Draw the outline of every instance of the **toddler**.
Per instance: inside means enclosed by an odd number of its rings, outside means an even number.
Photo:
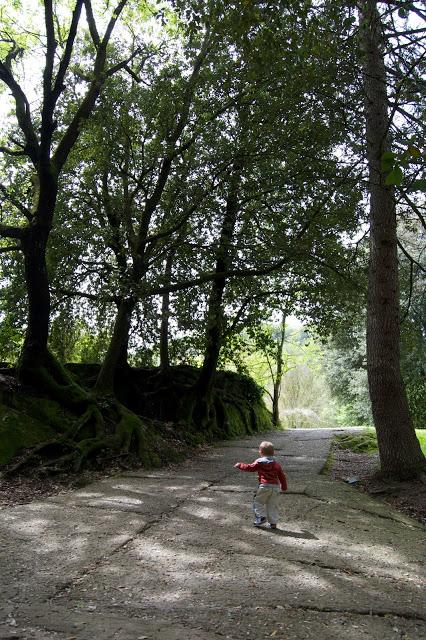
[[[278,508],[279,504],[279,492],[287,490],[287,481],[280,464],[274,460],[274,445],[270,442],[262,442],[259,447],[259,451],[260,457],[251,464],[239,462],[233,466],[243,471],[254,472],[258,472],[259,486],[254,499],[253,507],[255,515],[255,526],[260,526],[268,521],[270,529],[276,529],[279,512]]]

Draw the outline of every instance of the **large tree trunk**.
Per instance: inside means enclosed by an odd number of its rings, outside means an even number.
[[[23,231],[21,242],[22,249],[24,256],[24,269],[28,301],[28,316],[26,334],[18,365],[18,374],[22,381],[28,377],[33,378],[33,372],[46,365],[48,358],[48,340],[51,305],[50,296],[50,289],[46,258],[47,246],[55,209],[58,190],[58,184],[56,175],[51,166],[49,160],[39,163],[38,173],[34,175],[34,196],[35,210],[30,224]]]
[[[19,375],[25,378],[27,370],[44,366],[46,357],[49,328],[50,310],[50,294],[46,260],[46,249],[48,237],[48,229],[37,227],[29,227],[21,241],[22,248],[24,255],[24,268],[28,299],[28,316],[26,333],[18,367]]]
[[[197,392],[201,398],[208,397],[214,384],[214,379],[223,339],[223,327],[224,321],[223,300],[226,284],[226,276],[224,275],[214,280],[211,289],[208,306],[207,318],[206,345],[203,363],[199,378],[197,382]],[[242,160],[238,158],[235,162],[230,181],[229,188],[216,257],[215,274],[225,274],[232,264],[233,254],[233,238],[238,214],[239,200],[239,189],[241,180]]]
[[[360,4],[360,22],[364,59],[364,76],[367,153],[369,167],[370,209],[370,246],[367,321],[367,360],[368,378],[373,417],[377,433],[382,471],[386,475],[399,478],[414,477],[426,463],[411,422],[405,389],[400,370],[399,291],[397,249],[396,216],[394,188],[385,184],[386,176],[380,167],[383,153],[389,150],[389,119],[386,86],[386,74],[381,45],[381,23],[375,0],[366,0]]]
[[[127,363],[127,351],[132,315],[136,305],[136,301],[132,298],[121,300],[118,309],[115,321],[113,332],[106,355],[97,379],[95,386],[95,391],[99,393],[113,393],[114,389],[114,381],[117,369],[120,364]]]
[[[166,370],[170,368],[169,345],[169,329],[170,307],[170,293],[166,292],[162,296],[161,322],[160,331],[160,367],[162,370]],[[167,257],[165,269],[165,283],[166,285],[170,284],[171,280],[172,267],[175,253],[172,251]]]

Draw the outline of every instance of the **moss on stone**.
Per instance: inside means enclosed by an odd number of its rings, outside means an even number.
[[[253,403],[252,408],[252,415],[254,415],[254,425],[253,432],[259,432],[270,431],[273,427],[272,423],[271,414],[266,407],[263,402]]]
[[[83,392],[86,403],[70,409],[70,403],[62,404],[43,395],[38,397],[21,391],[0,390],[0,399],[7,414],[0,432],[0,464],[6,464],[20,450],[48,440],[73,443],[77,469],[91,457],[95,461],[128,453],[131,457],[135,457],[147,468],[157,467],[164,463],[181,459],[188,449],[206,442],[235,438],[272,429],[271,416],[264,404],[260,388],[249,378],[233,372],[219,372],[210,399],[202,405],[195,394],[194,387],[199,372],[195,367],[171,367],[165,374],[159,369],[124,369],[117,382],[116,396],[98,398]],[[67,375],[82,381],[86,389],[95,378],[99,365],[80,365],[71,368]],[[198,413],[191,404],[198,408]],[[188,412],[190,419],[185,419]]]
[[[16,394],[13,398],[11,405],[14,408],[38,420],[44,424],[48,425],[58,432],[63,433],[70,425],[73,419],[72,415],[61,407],[57,401],[46,398],[26,395]]]
[[[21,450],[35,445],[46,440],[46,441],[55,436],[55,431],[47,424],[32,416],[0,403],[0,465],[6,464]]]
[[[246,433],[246,426],[242,418],[241,413],[236,405],[227,403],[224,404],[225,408],[226,420],[225,418],[226,435],[227,437],[234,438],[240,437]]]

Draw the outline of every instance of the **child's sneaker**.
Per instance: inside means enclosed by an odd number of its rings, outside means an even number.
[[[266,522],[266,517],[264,517],[256,516],[255,521],[253,524],[257,527],[260,526]]]

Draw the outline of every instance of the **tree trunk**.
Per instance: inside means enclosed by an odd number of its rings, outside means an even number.
[[[277,362],[277,366],[276,377],[274,381],[273,390],[272,417],[272,422],[274,426],[279,427],[280,423],[279,406],[279,402],[281,391],[281,385],[283,373],[283,350],[285,338],[285,330],[286,314],[283,312],[281,324],[281,329],[280,334],[277,340],[277,350],[276,354]]]
[[[166,292],[162,296],[161,322],[160,331],[160,368],[163,370],[169,369],[170,365],[169,350],[169,328],[170,306],[170,293]],[[171,275],[174,256],[174,252],[172,251],[167,258],[165,269],[165,284],[168,285],[171,281]]]
[[[29,375],[32,379],[32,372],[41,367],[46,366],[48,350],[47,346],[48,342],[50,315],[51,307],[49,282],[46,259],[47,244],[53,220],[58,190],[57,177],[49,162],[40,162],[37,173],[34,177],[34,194],[33,198],[35,205],[33,217],[28,227],[24,229],[21,241],[22,250],[24,255],[24,270],[28,301],[28,320],[25,338],[18,364],[18,375],[23,381]]]
[[[272,414],[272,424],[277,427],[279,426],[280,422],[279,406],[280,388],[281,384],[276,381],[273,386],[273,391]]]
[[[208,305],[206,339],[206,346],[202,368],[197,383],[197,392],[202,398],[209,395],[213,386],[216,369],[222,344],[224,316],[223,307],[223,300],[226,283],[226,275],[213,281]],[[233,252],[232,247],[233,239],[238,213],[238,199],[242,168],[242,160],[238,159],[234,164],[234,168],[230,181],[229,189],[216,258],[215,272],[219,274],[226,273],[232,264]]]
[[[46,260],[46,249],[48,237],[48,230],[42,227],[34,226],[27,229],[21,241],[24,258],[24,269],[28,300],[28,318],[25,338],[18,366],[19,376],[25,378],[25,372],[29,369],[35,369],[44,365],[46,360],[50,313],[50,294]]]
[[[115,321],[114,328],[107,352],[95,385],[95,391],[102,394],[114,392],[114,381],[117,368],[120,364],[127,363],[127,351],[132,315],[137,302],[133,298],[124,299],[120,302]]]
[[[389,150],[389,119],[386,86],[386,74],[381,44],[381,23],[375,0],[366,0],[360,4],[360,27],[364,60],[364,77],[367,153],[369,168],[370,209],[370,245],[367,320],[367,364],[369,388],[374,422],[377,433],[382,471],[386,475],[398,478],[414,477],[426,463],[411,422],[405,389],[400,370],[399,293],[395,196],[393,187],[385,184],[386,177],[381,168],[381,160],[383,153]]]

